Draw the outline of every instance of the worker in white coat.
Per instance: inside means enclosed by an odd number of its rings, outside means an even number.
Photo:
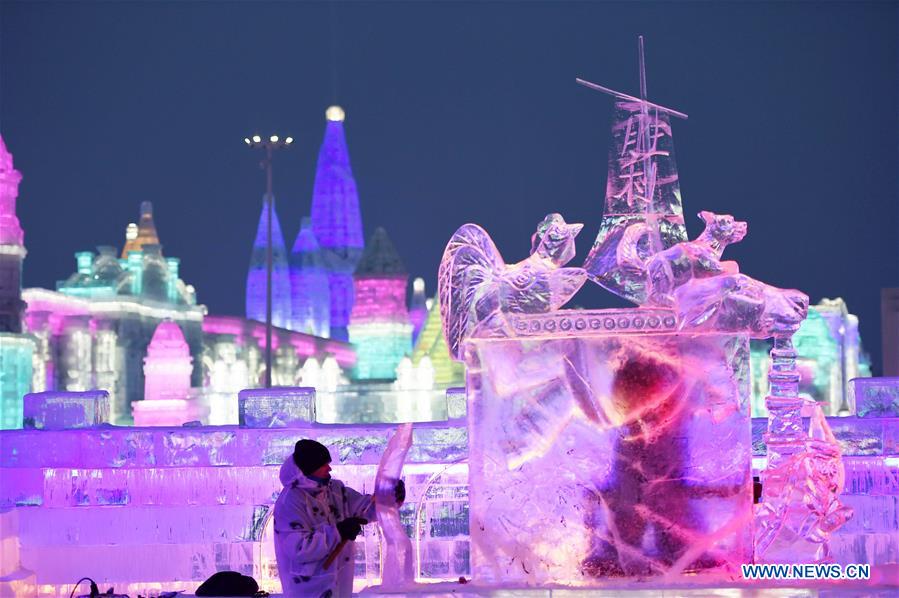
[[[325,446],[313,440],[304,439],[297,442],[293,454],[287,458],[281,468],[280,479],[284,487],[275,504],[274,513],[275,550],[283,595],[319,598],[341,598],[351,596],[355,563],[354,541],[364,525],[375,518],[375,507],[372,495],[363,495],[330,476],[331,455]],[[405,488],[402,481],[398,481],[395,491],[398,504],[405,498]],[[336,558],[325,568],[329,556],[342,545]]]

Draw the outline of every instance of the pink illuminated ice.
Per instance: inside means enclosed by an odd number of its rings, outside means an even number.
[[[558,332],[541,338],[470,338],[466,352],[470,422],[469,456],[473,576],[486,583],[593,586],[611,578],[671,578],[696,572],[715,577],[735,575],[740,564],[751,560],[752,507],[747,373],[748,343],[745,335],[691,335],[636,332]]]
[[[189,347],[179,326],[174,321],[166,320],[158,325],[148,347],[144,367],[145,383],[144,400],[133,403],[132,408],[136,425],[180,425],[188,421],[200,419],[203,414],[196,398],[190,398],[191,393],[190,380],[193,367]]]

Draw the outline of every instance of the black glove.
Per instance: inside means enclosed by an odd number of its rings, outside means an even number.
[[[394,490],[397,504],[400,505],[403,503],[406,496],[406,490],[404,482],[400,479],[401,480],[397,480]]]
[[[336,524],[341,539],[351,541],[355,539],[361,531],[362,525],[369,523],[364,519],[356,517],[350,517],[341,521]]]

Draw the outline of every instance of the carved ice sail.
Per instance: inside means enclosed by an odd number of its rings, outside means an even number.
[[[643,266],[648,257],[687,239],[674,153],[670,115],[686,118],[685,114],[647,101],[642,36],[639,47],[641,90],[640,99],[579,79],[578,83],[617,97],[610,152],[604,213],[596,240],[584,264],[590,278],[608,290],[639,305],[646,300],[646,276]]]

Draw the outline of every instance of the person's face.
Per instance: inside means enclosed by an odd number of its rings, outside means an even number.
[[[330,473],[332,470],[330,463],[326,463],[320,467],[311,474],[312,477],[320,478],[324,479],[330,477]]]

